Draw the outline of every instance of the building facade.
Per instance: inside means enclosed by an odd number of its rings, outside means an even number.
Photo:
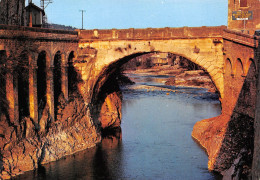
[[[256,31],[254,30],[260,29],[260,1],[258,0],[229,0],[228,7],[228,28],[238,30],[248,34],[252,34]]]

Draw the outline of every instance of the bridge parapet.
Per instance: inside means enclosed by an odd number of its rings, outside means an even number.
[[[201,27],[192,27],[170,28],[169,27],[163,28],[156,28],[136,29],[132,28],[128,29],[122,29],[100,30],[96,29],[92,30],[80,30],[79,33],[79,37],[80,39],[89,40],[134,40],[143,39],[141,40],[150,39],[182,39],[199,38],[218,37],[222,37],[223,31],[227,27],[225,26],[209,27],[203,26]]]
[[[258,46],[258,42],[260,39],[260,37],[258,36],[251,35],[242,33],[243,32],[233,30],[225,29],[223,35],[223,39],[227,40],[240,44],[248,46],[253,48],[257,48]]]
[[[16,38],[29,40],[33,39],[34,40],[40,40],[59,41],[77,41],[78,39],[78,33],[79,32],[75,31],[57,30],[53,29],[35,28],[29,27],[24,27],[5,25],[0,25],[0,39],[18,39]]]

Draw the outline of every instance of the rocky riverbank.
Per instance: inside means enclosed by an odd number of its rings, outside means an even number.
[[[73,100],[67,101],[60,97],[60,104],[57,117],[58,121],[55,121],[51,118],[47,106],[44,110],[42,117],[38,123],[27,117],[22,120],[19,125],[9,123],[5,116],[1,115],[0,124],[0,179],[10,179],[12,177],[37,168],[42,165],[62,158],[65,156],[94,146],[101,141],[101,136],[90,117],[88,108],[85,105],[81,98],[75,98]]]
[[[164,80],[164,84],[167,85],[181,87],[205,88],[210,92],[217,92],[217,90],[210,77],[207,72],[206,72],[202,70],[196,70],[178,69],[174,69],[170,67],[172,66],[161,66],[163,67],[158,66],[160,67],[155,67],[150,69],[146,69],[132,70],[124,71],[124,73],[134,74],[149,75],[162,75],[169,76],[165,82]]]

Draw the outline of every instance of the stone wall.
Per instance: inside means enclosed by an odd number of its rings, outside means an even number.
[[[259,92],[260,86],[260,49],[260,41],[258,38],[258,48],[255,53],[255,56],[257,60],[257,76],[258,74],[257,87],[258,91],[257,92],[256,104],[255,119],[254,125],[255,131],[254,146],[253,165],[252,179],[259,179],[260,177],[260,96]]]
[[[224,33],[224,59],[225,63],[224,68],[224,95],[221,101],[222,103],[222,113],[219,117],[204,120],[199,122],[194,126],[193,137],[198,140],[207,151],[209,156],[209,169],[221,172],[225,178],[235,177],[239,179],[244,178],[250,174],[252,163],[254,144],[253,146],[254,132],[254,120],[256,104],[257,80],[256,72],[258,60],[255,54],[258,44],[255,44],[258,40],[253,36],[246,35],[232,31],[226,30]]]
[[[4,77],[4,82],[1,75],[1,89],[5,89],[5,94],[0,96],[7,105],[3,109],[1,104],[0,123],[0,150],[1,156],[0,173],[1,179],[8,178],[36,168],[42,164],[57,160],[65,156],[87,148],[95,146],[101,139],[100,130],[96,127],[91,118],[89,105],[85,103],[83,98],[79,91],[80,85],[77,81],[77,69],[70,70],[77,56],[78,42],[78,33],[74,31],[63,31],[22,27],[1,25],[0,30],[1,40],[0,38],[1,65],[0,72]],[[55,72],[58,64],[60,67],[60,90],[59,94],[55,93]],[[39,91],[38,87],[45,87],[44,95],[45,103],[40,110]],[[25,114],[21,115],[20,105],[22,101],[28,106],[29,114]],[[68,77],[74,76],[76,87],[69,89]],[[38,67],[40,61],[45,62],[44,76],[38,72],[43,67]],[[22,84],[18,82],[22,79],[27,79],[27,84]],[[22,68],[27,70],[23,74],[19,73]],[[45,83],[45,86],[39,86],[40,83]],[[23,90],[28,90],[24,93],[20,94]],[[57,98],[56,106],[54,102]],[[45,77],[45,81],[41,80]]]
[[[25,10],[25,0],[1,0],[0,3],[0,24],[13,25],[24,26],[26,25]]]
[[[231,29],[241,31],[239,32],[244,31],[244,33],[249,34],[254,34],[254,31],[258,29],[260,29],[260,4],[259,0],[229,0],[228,5],[228,28]],[[242,11],[246,12],[248,11],[252,11],[253,15],[252,13],[253,18],[249,20],[244,21],[242,20],[232,20],[232,12],[235,11]],[[241,1],[243,1],[247,2],[246,5],[246,7],[241,7]]]
[[[119,127],[121,122],[121,95],[116,81],[104,83],[108,85],[101,91],[96,102],[97,106],[90,104],[92,97],[87,90],[85,85],[92,82],[90,70],[94,67],[89,62],[95,61],[96,57],[96,51],[92,49],[88,50],[78,49],[78,32],[12,26],[0,25],[0,67],[1,81],[5,94],[1,94],[1,102],[6,102],[6,107],[0,109],[0,176],[3,179],[7,179],[33,169],[37,168],[43,164],[55,161],[65,156],[94,146],[101,141],[101,133],[103,129]],[[20,105],[28,106],[28,114],[22,113]],[[98,107],[98,112],[93,112],[94,107]],[[105,79],[110,75],[109,74],[103,74]],[[84,56],[84,53],[89,53],[89,56]],[[86,77],[89,81],[82,81]],[[18,82],[24,79],[25,83]],[[21,75],[21,69],[25,69]],[[111,84],[115,88],[110,88]]]

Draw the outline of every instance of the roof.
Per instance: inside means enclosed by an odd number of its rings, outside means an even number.
[[[36,10],[44,12],[43,13],[44,16],[45,14],[44,10],[37,6],[33,3],[29,3],[29,5],[25,7],[26,12],[27,10],[33,8],[31,9],[36,9]]]

